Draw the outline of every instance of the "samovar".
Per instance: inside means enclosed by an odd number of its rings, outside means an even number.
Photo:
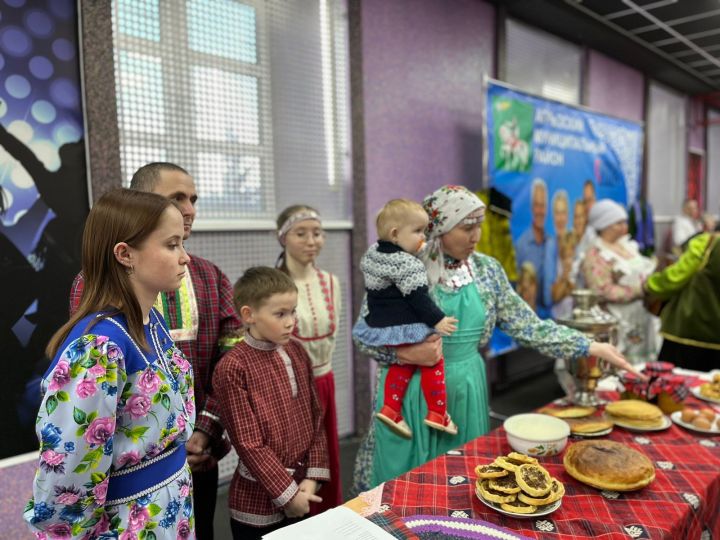
[[[612,366],[606,360],[591,355],[575,359],[561,359],[556,364],[556,371],[561,385],[566,392],[568,398],[572,403],[583,406],[594,406],[603,402],[596,394],[597,384],[600,379],[614,372]],[[582,332],[594,341],[616,344],[617,340],[617,319],[605,311],[597,304],[598,296],[588,289],[576,289],[572,294],[574,305],[571,318],[560,319],[556,322],[578,330]]]

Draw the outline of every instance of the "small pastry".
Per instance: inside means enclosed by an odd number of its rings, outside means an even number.
[[[507,455],[507,458],[525,463],[538,463],[538,460],[536,458],[517,452],[512,452]]]
[[[494,490],[489,487],[489,481],[486,480],[476,482],[476,488],[482,498],[488,501],[500,504],[515,501],[518,496],[515,494],[508,494]]]
[[[714,421],[715,417],[715,413],[712,409],[708,408],[704,408],[699,411],[699,415],[701,415],[707,418],[712,421]]]
[[[712,424],[711,420],[706,417],[702,415],[698,415],[692,422],[692,425],[698,429],[709,430],[711,429]]]
[[[552,480],[548,472],[541,466],[534,464],[524,464],[515,471],[515,479],[524,492],[533,497],[545,497],[551,490]]]
[[[537,497],[532,497],[523,492],[518,493],[518,500],[534,506],[540,506],[550,504],[558,500],[564,496],[565,490],[564,485],[553,477],[550,493],[544,497],[536,498]]]
[[[699,414],[697,410],[692,408],[687,407],[682,410],[681,417],[682,422],[691,423],[695,417]]]
[[[537,507],[533,505],[529,505],[519,500],[518,500],[507,503],[501,504],[501,508],[506,511],[511,512],[523,514],[528,514],[533,513],[537,511]]]
[[[476,477],[482,479],[498,478],[507,476],[509,473],[506,469],[490,464],[488,465],[478,465],[475,469]]]
[[[498,456],[492,465],[500,467],[506,470],[514,473],[521,465],[526,464],[522,461],[517,460],[504,456]]]
[[[490,489],[509,494],[518,494],[521,490],[520,486],[517,483],[514,476],[510,475],[502,478],[490,479],[488,484]]]

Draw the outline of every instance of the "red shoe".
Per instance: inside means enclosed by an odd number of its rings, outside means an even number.
[[[385,404],[378,413],[375,414],[376,418],[385,424],[397,435],[410,439],[412,436],[412,432],[408,425],[404,420],[401,415]]]
[[[427,416],[424,420],[424,423],[431,428],[446,432],[452,435],[456,435],[458,433],[458,429],[456,425],[452,420],[449,414],[446,412],[444,417],[440,414],[433,411],[429,411]]]

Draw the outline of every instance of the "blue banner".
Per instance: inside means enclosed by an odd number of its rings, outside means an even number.
[[[643,146],[643,127],[639,124],[533,96],[489,81],[486,98],[487,132],[486,158],[489,184],[512,199],[511,235],[515,246],[518,270],[518,290],[543,318],[554,315],[553,307],[560,302],[554,295],[552,286],[557,276],[577,258],[577,250],[587,236],[587,215],[595,200],[611,198],[628,207],[637,199],[640,189]]]

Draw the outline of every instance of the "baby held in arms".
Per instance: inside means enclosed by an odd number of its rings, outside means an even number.
[[[440,310],[430,296],[425,266],[417,256],[423,249],[428,218],[427,214],[420,204],[406,199],[393,199],[383,207],[376,220],[379,241],[370,247],[363,257],[360,266],[364,277],[367,296],[367,312],[364,318],[365,324],[357,325],[353,331],[354,338],[369,346],[398,346],[422,342],[433,332],[447,337],[456,330],[458,321]],[[424,423],[432,428],[456,435],[457,428],[447,411],[444,366],[442,358],[436,365],[428,367],[396,364],[389,367],[385,381],[385,402],[375,417],[401,437],[412,438],[412,432],[402,416],[403,399],[414,372],[420,369],[420,382],[428,410]]]

